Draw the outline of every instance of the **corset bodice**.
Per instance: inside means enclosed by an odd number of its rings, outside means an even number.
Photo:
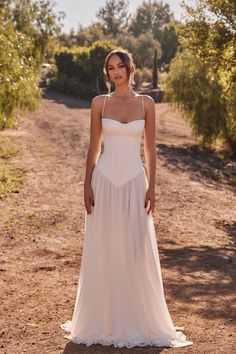
[[[117,187],[123,185],[131,179],[144,171],[144,169],[140,153],[140,146],[145,123],[145,119],[139,119],[133,120],[127,123],[122,123],[113,119],[107,118],[102,118],[102,123],[104,142],[104,149],[98,160],[96,167]]]

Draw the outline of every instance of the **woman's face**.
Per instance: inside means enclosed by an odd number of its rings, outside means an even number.
[[[109,60],[108,65],[108,72],[110,80],[116,85],[125,84],[127,84],[128,80],[128,76],[125,64],[123,63],[119,57],[120,56],[113,54]]]

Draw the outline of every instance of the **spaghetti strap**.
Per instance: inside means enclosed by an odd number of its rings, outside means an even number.
[[[142,97],[142,101],[143,113],[143,117],[145,117],[145,110],[144,106],[143,95],[140,97]]]
[[[102,117],[103,119],[105,106],[106,103],[107,95],[105,95],[105,98],[103,104]]]

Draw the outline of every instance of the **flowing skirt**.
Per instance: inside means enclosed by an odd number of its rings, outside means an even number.
[[[148,215],[144,205],[146,192],[148,183],[144,168],[143,172],[120,187],[115,187],[96,165],[93,171],[91,184],[94,194],[95,205],[92,209],[92,214],[85,214],[85,231],[84,244],[76,300],[72,320],[68,320],[59,326],[71,334],[64,337],[70,339],[75,343],[82,343],[88,346],[93,344],[112,345],[116,347],[128,347],[152,345],[157,346],[182,347],[194,344],[187,340],[183,332],[176,330],[181,328],[175,327],[170,316],[165,299],[158,249],[152,214]]]

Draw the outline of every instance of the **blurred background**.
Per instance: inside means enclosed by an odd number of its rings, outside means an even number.
[[[104,58],[110,50],[120,46],[132,53],[136,67],[134,78],[134,89],[152,96],[156,102],[171,102],[182,110],[184,116],[203,145],[211,146],[216,143],[223,146],[232,158],[236,158],[236,56],[235,52],[236,4],[234,0],[224,1],[205,0],[189,1],[138,1],[116,0],[80,2],[60,0],[55,3],[49,0],[1,0],[0,5],[0,77],[1,81],[0,96],[0,130],[14,125],[14,109],[18,107],[31,110],[35,110],[45,89],[49,87],[85,100],[89,100],[96,95],[107,92],[103,71]]]

